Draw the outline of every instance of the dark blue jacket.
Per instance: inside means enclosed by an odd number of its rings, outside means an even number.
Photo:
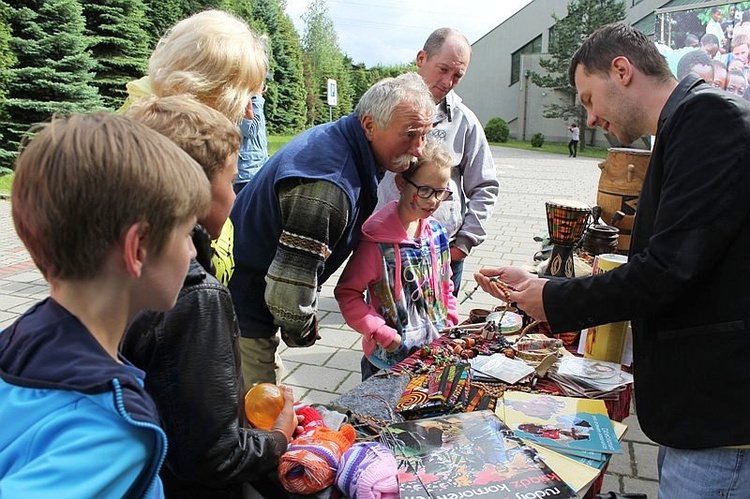
[[[229,284],[243,336],[250,330],[255,337],[269,337],[276,333],[272,316],[265,307],[265,276],[277,250],[282,224],[278,193],[279,184],[286,179],[297,178],[329,181],[342,189],[349,201],[349,213],[347,225],[343,236],[333,248],[318,278],[319,285],[341,266],[357,244],[362,224],[372,212],[376,203],[378,166],[358,117],[352,113],[335,122],[317,126],[302,133],[273,155],[253,180],[240,192],[230,215],[234,228],[234,248],[235,270]],[[265,317],[262,322],[257,317]]]

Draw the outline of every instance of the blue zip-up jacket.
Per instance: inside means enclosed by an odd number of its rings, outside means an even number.
[[[48,298],[34,306],[0,334],[0,477],[0,496],[29,498],[70,497],[163,497],[162,484],[157,475],[166,454],[166,435],[159,426],[155,405],[142,386],[143,372],[122,359],[123,365],[114,361],[80,321],[52,299]]]

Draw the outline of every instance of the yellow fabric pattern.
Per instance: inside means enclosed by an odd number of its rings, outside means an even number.
[[[221,234],[218,239],[212,241],[212,246],[214,250],[212,261],[214,265],[216,274],[215,276],[223,285],[227,286],[232,276],[235,267],[235,263],[233,255],[234,235],[234,227],[229,217],[223,226]]]

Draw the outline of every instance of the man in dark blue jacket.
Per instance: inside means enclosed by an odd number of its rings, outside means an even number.
[[[515,289],[509,298],[534,317],[548,321],[553,331],[568,331],[608,322],[631,320],[633,328],[635,392],[639,421],[645,434],[659,444],[660,498],[750,497],[750,414],[748,354],[750,347],[750,266],[747,262],[750,239],[750,103],[711,86],[693,74],[678,83],[651,41],[634,28],[616,23],[600,29],[586,41],[572,59],[569,75],[588,114],[588,126],[599,126],[627,145],[646,133],[657,136],[640,197],[629,253],[629,262],[608,273],[581,279],[555,280],[537,279],[514,268],[486,269],[475,276],[484,289],[490,290],[488,276],[498,276]]]
[[[279,342],[276,332],[279,328],[286,344],[292,347],[310,346],[316,341],[318,289],[343,263],[357,244],[362,224],[375,208],[378,177],[386,170],[401,172],[420,156],[425,136],[431,127],[434,110],[431,94],[419,75],[409,72],[398,77],[380,80],[363,95],[353,113],[335,122],[317,126],[296,137],[271,158],[250,184],[240,192],[230,216],[234,229],[234,272],[229,283],[242,334],[241,347],[244,380],[246,389],[258,382],[276,382],[274,354]]]

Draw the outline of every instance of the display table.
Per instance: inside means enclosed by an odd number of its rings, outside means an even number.
[[[360,429],[374,434],[383,426],[393,422],[403,421],[403,417],[394,410],[413,373],[428,370],[436,361],[418,350],[390,371],[384,371],[368,379],[353,389],[332,401],[331,405],[351,412]],[[480,384],[495,398],[499,397],[507,390],[519,390],[527,392],[555,395],[565,395],[562,389],[553,381],[543,378],[534,377],[531,382],[516,385],[484,382]],[[632,385],[627,385],[626,389],[616,393],[612,398],[605,401],[610,418],[620,422],[629,415],[632,392]],[[450,346],[456,339],[443,334],[430,345],[435,352],[450,351]],[[600,491],[606,469],[605,465],[598,478],[592,485],[584,498],[593,498]],[[450,359],[442,359],[438,356],[438,362],[450,362]]]

